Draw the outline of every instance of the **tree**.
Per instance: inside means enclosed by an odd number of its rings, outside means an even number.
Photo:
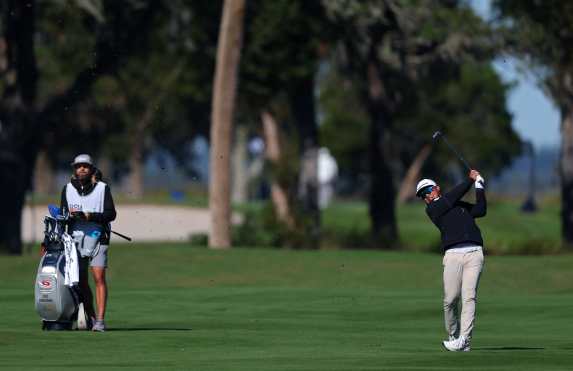
[[[156,16],[152,25],[153,31],[149,36],[146,49],[128,59],[117,72],[100,78],[94,86],[92,96],[81,105],[84,118],[81,125],[72,125],[56,135],[59,150],[65,148],[69,159],[68,147],[79,139],[90,138],[90,151],[98,157],[98,166],[107,159],[114,163],[110,173],[115,179],[122,178],[126,186],[125,190],[131,198],[140,198],[144,192],[143,166],[151,152],[167,154],[174,159],[180,170],[188,175],[197,175],[191,143],[196,136],[208,138],[212,89],[212,76],[214,65],[218,26],[222,5],[214,2],[197,0],[190,3],[183,0],[164,1],[164,9]],[[58,50],[65,49],[66,45],[59,45]],[[70,161],[65,157],[65,165]]]
[[[396,187],[391,155],[392,133],[396,126],[397,115],[401,106],[415,104],[421,98],[417,84],[426,76],[440,70],[446,70],[453,63],[460,63],[467,58],[491,58],[492,48],[489,42],[489,28],[461,1],[441,0],[425,1],[373,0],[362,1],[350,0],[324,0],[324,4],[332,21],[338,26],[340,44],[339,59],[344,71],[352,75],[369,117],[369,147],[370,183],[369,208],[374,239],[386,247],[393,246],[398,237],[395,210]]]
[[[36,19],[35,14],[35,2],[21,2],[15,1],[2,2],[2,24],[4,31],[3,39],[4,49],[2,79],[3,96],[0,105],[0,120],[1,124],[0,141],[1,152],[0,157],[0,190],[6,198],[3,216],[0,217],[0,249],[13,254],[21,254],[20,228],[21,210],[23,206],[25,190],[30,187],[31,177],[31,168],[35,161],[35,155],[25,150],[28,144],[36,145],[37,138],[29,138],[28,130],[32,129],[36,121],[37,109],[37,94],[38,72],[36,57],[34,52]]]
[[[512,158],[518,154],[521,146],[519,138],[511,126],[511,116],[506,107],[507,95],[511,86],[502,81],[492,66],[488,62],[477,63],[469,61],[462,64],[455,64],[445,73],[432,72],[415,83],[419,98],[396,107],[395,124],[389,131],[393,141],[389,147],[394,177],[401,180],[399,200],[410,200],[413,196],[415,184],[424,173],[442,179],[452,180],[452,169],[460,169],[454,175],[465,172],[446,147],[439,145],[431,145],[431,136],[437,130],[444,132],[452,142],[461,147],[467,160],[487,177],[496,174],[509,164]],[[321,85],[321,109],[324,118],[321,127],[323,143],[333,151],[345,177],[344,184],[355,181],[354,188],[363,189],[358,179],[363,179],[367,171],[367,137],[368,119],[357,98],[356,85],[352,80],[346,79],[335,69],[330,69]]]
[[[500,19],[507,50],[515,55],[520,57],[529,68],[536,73],[540,82],[560,110],[561,118],[561,141],[560,164],[561,186],[561,225],[563,240],[569,246],[573,246],[573,52],[571,48],[573,44],[573,3],[569,1],[543,1],[525,0],[521,1],[513,0],[495,0],[494,5]]]
[[[142,154],[144,159],[150,148],[163,150],[170,154],[185,173],[192,175],[196,174],[192,159],[193,153],[190,146],[191,141],[198,136],[209,137],[212,92],[219,23],[222,11],[222,3],[205,0],[197,0],[190,2],[183,0],[172,0],[165,3],[168,10],[153,34],[149,55],[144,58],[133,58],[135,70],[123,77],[128,82],[138,81],[140,85],[130,91],[133,100],[141,102],[134,107],[133,113],[151,111],[152,120],[144,131],[146,147]]]
[[[58,126],[89,94],[94,83],[100,76],[115,72],[119,67],[122,60],[140,50],[145,43],[150,23],[162,5],[157,2],[129,1],[120,3],[110,0],[101,2],[101,21],[91,14],[81,13],[87,27],[94,36],[89,55],[90,59],[70,80],[64,88],[55,89],[51,86],[52,92],[39,100],[39,86],[43,85],[42,71],[37,61],[36,50],[38,15],[37,2],[33,0],[25,1],[11,0],[0,4],[0,11],[2,15],[2,42],[5,46],[0,76],[3,99],[0,103],[0,120],[1,124],[0,141],[0,190],[5,198],[4,211],[0,217],[0,249],[13,254],[21,254],[20,223],[25,194],[31,185],[35,161],[45,133]],[[43,3],[47,7],[60,5]],[[65,59],[58,62],[65,65]]]
[[[431,142],[432,134],[437,130],[444,132],[448,138],[462,148],[466,159],[486,176],[492,176],[500,172],[521,150],[521,141],[511,125],[511,116],[506,106],[507,95],[511,86],[503,82],[489,62],[466,62],[460,65],[454,65],[446,75],[431,74],[420,81],[418,85],[420,97],[415,105],[407,109],[400,109],[397,119],[399,123],[394,131],[393,145],[401,149],[397,155],[405,169],[413,162],[417,154]],[[445,146],[440,144],[433,146],[425,165],[420,169],[441,179],[456,181],[449,170],[453,167],[460,170],[455,175],[466,172]],[[411,183],[407,190],[410,198],[414,196],[414,187]]]
[[[282,144],[280,139],[285,137],[279,134],[280,128],[273,116],[268,112],[264,111],[261,115],[261,119],[263,126],[263,131],[265,143],[265,155],[267,159],[274,171],[271,181],[271,198],[276,211],[277,219],[291,230],[295,228],[295,223],[293,214],[289,200],[288,189],[288,184],[279,173],[281,165],[281,160],[284,161],[284,140]]]
[[[286,194],[272,199],[288,201],[289,206],[275,204],[275,212],[279,220],[287,221],[285,230],[299,229],[307,235],[304,246],[295,247],[318,247],[320,230],[320,214],[318,204],[318,154],[319,140],[315,98],[315,80],[321,56],[320,52],[327,28],[323,8],[319,2],[299,0],[279,0],[271,2],[256,0],[248,3],[244,61],[241,73],[244,83],[241,88],[242,108],[244,115],[260,122],[259,118],[266,118],[262,128],[277,127],[272,132],[284,139],[276,142],[285,142],[285,132],[295,132],[289,146],[297,149],[296,157],[287,160],[296,164],[283,169],[277,168],[286,164],[286,151],[280,150],[279,159],[269,160],[272,178],[280,175],[281,179],[273,178],[275,196],[279,190]],[[283,216],[287,209],[291,216]],[[287,175],[289,168],[293,173]]]
[[[103,116],[103,125],[109,135],[104,136],[97,144],[100,152],[105,154],[113,159],[115,163],[126,163],[129,167],[126,182],[128,187],[127,192],[131,198],[140,199],[144,193],[144,172],[143,168],[146,157],[152,143],[152,134],[158,123],[162,121],[164,112],[173,109],[176,92],[176,85],[183,73],[184,59],[170,58],[165,58],[169,53],[159,48],[153,48],[144,56],[137,58],[133,58],[124,65],[122,70],[109,77],[101,79],[94,87],[94,94],[97,98],[91,100],[88,104],[92,106],[91,120],[96,121],[97,116]]]
[[[368,115],[359,97],[358,84],[345,74],[341,74],[334,64],[330,63],[328,68],[320,81],[319,89],[320,93],[320,110],[322,114],[322,119],[320,129],[320,136],[322,145],[328,148],[336,159],[339,169],[339,177],[342,181],[343,186],[342,193],[348,193],[361,196],[366,194],[368,167],[368,136],[369,120]]]
[[[245,9],[245,0],[225,0],[219,36],[215,75],[214,79],[211,132],[209,196],[209,204],[211,215],[211,227],[209,237],[209,246],[215,248],[229,248],[231,243],[230,236],[231,213],[230,208],[230,170],[231,136],[236,93],[237,79],[242,41],[243,27],[243,20]]]

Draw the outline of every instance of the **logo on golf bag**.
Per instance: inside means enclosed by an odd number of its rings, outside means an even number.
[[[42,279],[38,281],[38,284],[41,290],[50,290],[53,288],[53,284],[51,279]]]

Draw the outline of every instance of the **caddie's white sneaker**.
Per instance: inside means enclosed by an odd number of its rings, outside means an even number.
[[[443,346],[449,351],[471,351],[469,339],[466,339],[463,335],[458,338],[453,340],[447,341],[443,341]]]

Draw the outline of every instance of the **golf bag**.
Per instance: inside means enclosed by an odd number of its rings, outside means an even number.
[[[66,263],[65,250],[65,230],[68,220],[66,216],[58,215],[60,211],[50,208],[51,215],[45,217],[44,243],[45,253],[40,261],[35,282],[35,308],[42,320],[42,330],[71,330],[77,318],[80,301],[79,289],[75,286],[65,286],[65,267]]]

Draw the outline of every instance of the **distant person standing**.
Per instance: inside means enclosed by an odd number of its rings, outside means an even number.
[[[444,253],[443,262],[444,302],[444,313],[446,330],[450,339],[443,342],[444,347],[450,351],[470,351],[470,345],[474,326],[477,290],[484,262],[483,247],[483,240],[481,232],[474,219],[485,216],[487,210],[484,184],[484,180],[477,170],[471,170],[468,179],[442,195],[440,188],[432,179],[424,179],[417,183],[416,193],[426,204],[426,213],[441,232],[441,242]],[[476,204],[471,204],[460,200],[470,189],[474,183],[476,194]],[[458,302],[461,294],[462,307],[460,319],[458,317]]]
[[[319,193],[318,191],[319,199],[319,207],[324,210],[330,203],[334,194],[334,186],[338,173],[338,166],[335,158],[331,154],[328,148],[324,147],[320,147],[318,154],[318,171]]]
[[[108,224],[116,218],[116,212],[111,192],[107,184],[100,181],[91,157],[85,153],[75,157],[72,163],[73,173],[71,181],[63,188],[61,198],[61,207],[64,212],[69,212],[72,219],[69,229],[70,234],[77,232],[85,233],[86,228],[96,229],[99,240],[99,248],[93,256],[80,258],[80,288],[86,312],[93,322],[92,331],[105,331],[105,324],[104,320],[107,301],[107,286],[105,272],[107,267],[109,240]],[[94,309],[92,294],[88,278],[88,266],[90,266],[96,287],[96,293],[97,313]]]

